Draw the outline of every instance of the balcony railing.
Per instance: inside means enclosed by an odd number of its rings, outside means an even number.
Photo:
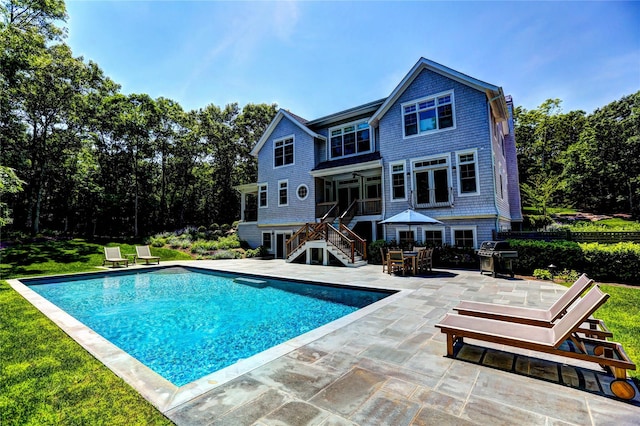
[[[358,204],[357,215],[374,215],[382,213],[382,198],[370,198],[366,199],[362,199],[358,200]]]

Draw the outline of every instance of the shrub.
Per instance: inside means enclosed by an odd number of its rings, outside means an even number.
[[[640,270],[640,244],[628,242],[613,244],[589,243],[581,243],[580,246],[582,248],[586,262],[585,272],[592,278],[597,280],[612,281],[617,281],[639,285],[638,271]]]
[[[584,258],[582,251],[578,243],[566,241],[560,241],[548,242],[532,240],[510,240],[511,248],[518,251],[518,257],[513,262],[514,272],[526,275],[532,274],[535,269],[546,268],[553,263],[557,268],[583,270],[584,268]]]
[[[232,227],[228,224],[223,224],[220,228],[220,230],[224,233],[228,232],[231,228]]]
[[[224,237],[219,238],[216,243],[216,249],[223,250],[235,248],[240,248],[241,246],[240,242],[236,234],[231,234],[231,235]]]
[[[579,271],[584,271],[594,280],[626,283],[640,285],[637,272],[640,268],[640,244],[628,242],[613,244],[589,243],[578,243],[566,241],[558,241],[550,242],[527,240],[510,240],[513,249],[518,251],[518,258],[514,260],[514,269],[516,273],[529,275],[542,268],[546,268],[550,264],[555,264],[560,272],[555,276],[563,281],[572,282],[579,277]]]
[[[367,247],[368,251],[367,255],[367,259],[369,263],[382,265],[382,261],[380,252],[380,248],[386,248],[386,241],[382,239],[371,242]]]
[[[550,271],[546,269],[535,269],[533,273],[533,276],[538,279],[547,280],[552,280],[552,275]]]
[[[220,228],[219,224],[215,223],[213,223],[209,226],[209,230],[212,231],[216,231],[220,229]]]
[[[233,259],[242,257],[242,254],[238,252],[231,250],[220,250],[215,253],[212,258],[216,260],[223,259]]]
[[[154,247],[163,247],[167,242],[168,241],[164,238],[160,237],[151,237],[150,240],[150,245]]]
[[[260,246],[255,249],[245,249],[245,255],[247,258],[258,257],[262,257],[267,255],[268,254],[267,250],[264,246]]]

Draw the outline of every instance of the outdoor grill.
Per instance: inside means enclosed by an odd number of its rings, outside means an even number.
[[[517,251],[512,250],[508,241],[483,241],[477,253],[480,260],[480,272],[491,272],[494,278],[498,274],[507,274],[513,277],[512,260],[518,256]]]

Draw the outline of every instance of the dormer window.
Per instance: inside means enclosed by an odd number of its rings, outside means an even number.
[[[449,92],[433,97],[421,99],[402,104],[404,129],[404,137],[410,137],[454,127],[454,115],[453,92]]]
[[[338,127],[330,128],[330,150],[331,158],[336,158],[355,155],[365,153],[371,151],[371,144],[370,129],[369,124],[365,121],[352,123]]]

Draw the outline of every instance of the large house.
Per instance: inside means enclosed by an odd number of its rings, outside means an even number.
[[[492,231],[519,228],[522,220],[511,98],[504,95],[502,88],[479,80],[421,57],[388,97],[310,121],[281,108],[252,151],[258,162],[258,182],[237,187],[242,199],[239,237],[254,247],[262,245],[278,258],[325,263],[337,259],[349,266],[362,264],[367,242],[382,239],[400,242],[411,240],[421,244],[478,247],[481,241],[492,239]],[[408,208],[438,220],[441,224],[429,225],[379,224],[383,220]]]

